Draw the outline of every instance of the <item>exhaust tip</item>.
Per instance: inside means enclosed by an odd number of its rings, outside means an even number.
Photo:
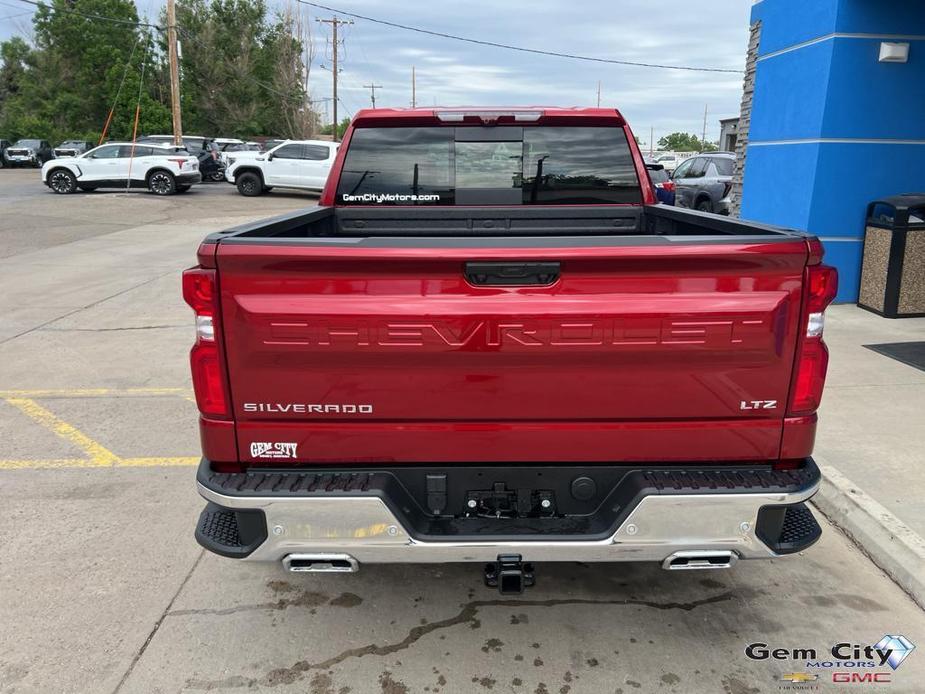
[[[283,564],[287,571],[298,573],[354,573],[358,571],[360,565],[355,558],[346,554],[289,554],[283,560]]]
[[[727,569],[732,567],[738,560],[738,555],[732,551],[696,550],[674,552],[662,562],[662,568],[668,570],[698,570]]]

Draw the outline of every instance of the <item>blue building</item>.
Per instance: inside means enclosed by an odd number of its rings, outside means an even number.
[[[857,301],[866,204],[874,199],[905,192],[925,192],[925,0],[758,0],[752,10],[754,82],[753,95],[747,78],[744,108],[750,98],[750,123],[743,116],[744,164],[741,199],[741,217],[806,230],[824,239],[827,261],[840,270],[839,302]]]

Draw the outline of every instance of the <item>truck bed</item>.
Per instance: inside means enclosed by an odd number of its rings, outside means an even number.
[[[802,232],[685,209],[659,205],[621,206],[510,207],[346,207],[316,206],[268,219],[237,226],[211,234],[204,243],[253,243],[258,240],[270,242],[277,240],[290,244],[298,240],[343,238],[356,239],[367,245],[377,245],[366,240],[376,238],[414,238],[418,244],[429,238],[478,238],[480,243],[492,238],[503,238],[507,242],[516,237],[541,237],[544,243],[562,243],[559,238],[568,236],[568,244],[592,243],[592,237],[634,238],[637,244],[667,243],[669,239],[687,238],[695,243],[718,243],[729,237],[754,237],[769,240],[790,240],[807,237]]]

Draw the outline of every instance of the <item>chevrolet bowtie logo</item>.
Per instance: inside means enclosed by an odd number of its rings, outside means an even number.
[[[782,675],[780,679],[783,681],[794,683],[805,683],[817,681],[819,675],[807,673],[790,673]]]

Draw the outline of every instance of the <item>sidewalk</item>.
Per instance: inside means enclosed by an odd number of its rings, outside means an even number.
[[[886,319],[851,305],[836,305],[826,311],[825,339],[830,351],[830,360],[815,449],[820,457],[920,536],[925,537],[925,372],[869,350],[862,345],[898,342],[925,341],[925,318]]]

